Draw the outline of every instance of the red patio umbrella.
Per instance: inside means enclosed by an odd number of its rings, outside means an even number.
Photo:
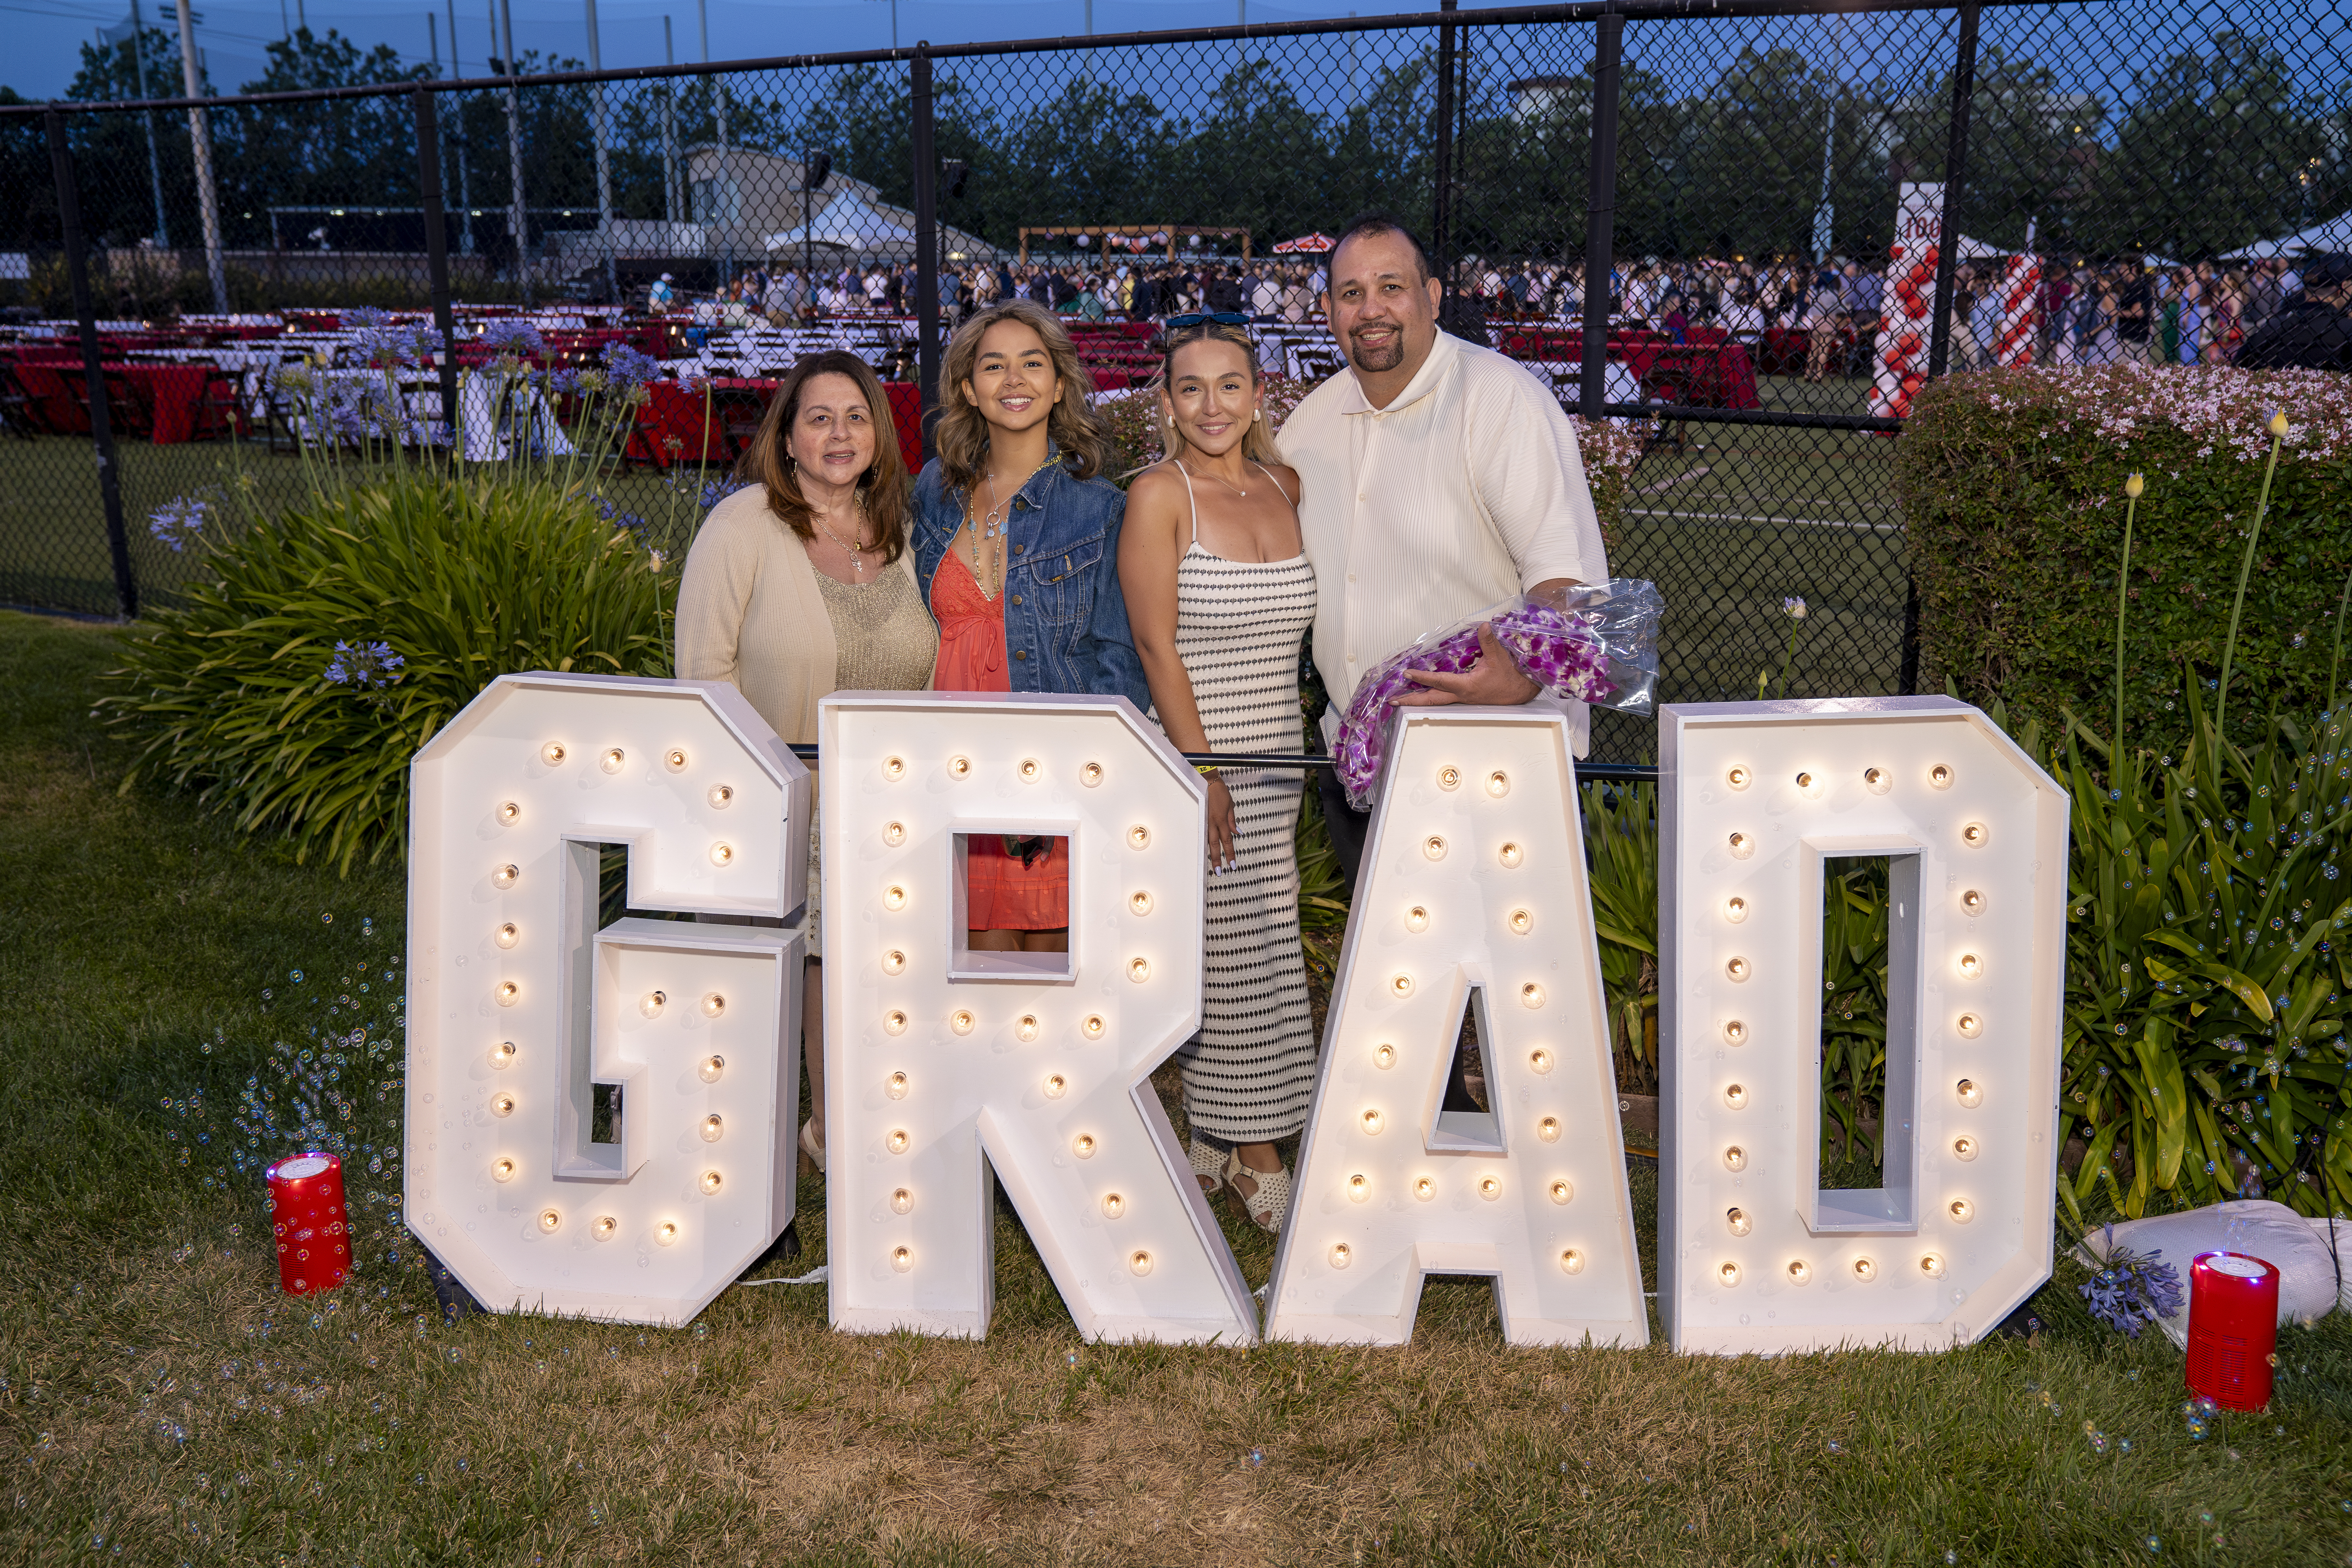
[[[1333,249],[1335,242],[1330,237],[1316,232],[1277,243],[1273,248],[1276,254],[1325,253]]]

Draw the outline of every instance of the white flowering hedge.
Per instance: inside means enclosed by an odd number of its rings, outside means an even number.
[[[2063,709],[2112,729],[2117,590],[2128,474],[2144,472],[2124,614],[2126,737],[2162,753],[2187,734],[2184,681],[2216,679],[2245,543],[2272,448],[2265,427],[2275,410],[2289,418],[2236,644],[2229,715],[2231,739],[2253,742],[2271,710],[2308,713],[2328,706],[2341,605],[2352,566],[2352,378],[2318,371],[2250,372],[2218,366],[2007,369],[1950,377],[1924,390],[1897,448],[1897,487],[1910,533],[1919,596],[1922,689],[1942,689],[1948,679],[1979,702],[2000,697],[2055,730]]]

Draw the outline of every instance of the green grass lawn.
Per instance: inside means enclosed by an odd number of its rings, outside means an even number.
[[[400,954],[403,887],[394,871],[340,879],[229,833],[178,798],[117,792],[128,749],[87,716],[117,632],[0,614],[0,1562],[48,1564],[770,1563],[2343,1563],[2352,1552],[2352,1331],[2338,1319],[2284,1337],[2277,1402],[2192,1443],[2179,1417],[2181,1357],[2158,1336],[2128,1342],[2084,1315],[2071,1262],[2038,1302],[2047,1331],[1937,1356],[1861,1351],[1771,1360],[1506,1348],[1483,1281],[1433,1281],[1412,1347],[1384,1352],[1276,1344],[1245,1352],[1083,1345],[1014,1217],[999,1214],[996,1324],[986,1343],[832,1333],[819,1288],[733,1289],[687,1329],[655,1331],[509,1316],[441,1323],[427,1282],[389,1217],[398,1188],[396,1034],[338,1056],[308,1031],[385,1022],[383,969]],[[237,1129],[290,1123],[303,1074],[333,1071],[347,1100],[361,1272],[342,1291],[298,1300],[278,1293],[257,1177],[220,1175],[231,1136],[255,1159],[291,1152],[291,1137]],[[824,1258],[822,1184],[804,1182],[800,1202],[804,1269]],[[1654,1176],[1632,1172],[1645,1272],[1654,1279]],[[1266,1279],[1272,1248],[1224,1216],[1250,1282]],[[2085,1422],[2119,1441],[2095,1452]]]

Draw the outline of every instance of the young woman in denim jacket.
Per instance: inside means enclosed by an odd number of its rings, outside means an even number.
[[[1090,382],[1061,322],[1034,301],[1011,299],[976,313],[954,333],[942,368],[936,457],[919,476],[914,497],[916,570],[941,633],[935,689],[1126,696],[1142,710],[1151,701],[1127,618],[1116,568],[1126,496],[1099,476],[1108,448],[1101,420],[1087,400]],[[990,838],[971,844],[967,910],[968,944],[975,951],[1066,952],[1069,920],[1066,842],[1049,838]]]

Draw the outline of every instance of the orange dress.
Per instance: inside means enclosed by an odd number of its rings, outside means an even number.
[[[976,837],[970,846],[967,925],[970,930],[1057,931],[1069,925],[1067,840],[1051,839],[1027,866],[1019,854],[1007,852],[1001,836]],[[982,592],[967,561],[950,548],[934,574],[930,594],[932,612],[940,626],[940,647],[933,689],[940,691],[1007,692],[1011,689],[1002,596],[992,600]]]

